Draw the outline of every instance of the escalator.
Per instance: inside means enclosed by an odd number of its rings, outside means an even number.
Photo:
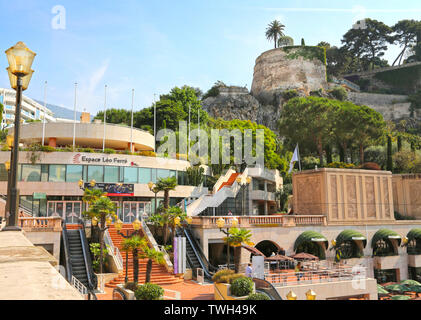
[[[270,299],[271,300],[283,300],[274,286],[269,282],[265,280],[257,278],[253,278],[253,282],[255,283],[255,288],[257,293],[262,293],[267,295]]]
[[[80,229],[70,230],[66,228],[66,224],[64,224],[62,234],[63,253],[64,265],[66,269],[66,276],[68,281],[71,282],[73,276],[85,286],[90,294],[97,286],[97,278],[93,271],[91,257],[89,248],[85,233],[84,226]]]
[[[193,275],[196,276],[197,269],[199,268],[203,269],[204,273],[205,279],[210,280],[212,279],[213,273],[217,271],[216,267],[212,266],[206,258],[200,246],[197,242],[189,229],[185,228],[177,228],[176,231],[177,236],[184,236],[186,239],[186,256],[188,265],[193,271]]]

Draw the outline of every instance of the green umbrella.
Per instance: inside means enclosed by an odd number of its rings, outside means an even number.
[[[415,285],[405,285],[407,286],[409,290],[408,291],[419,293],[421,293],[421,286]]]
[[[401,281],[400,284],[410,286],[421,286],[421,283],[417,282],[419,281],[413,280],[403,280],[405,281]]]
[[[397,296],[393,296],[392,295],[391,300],[410,300],[411,298],[411,297],[403,295],[395,295]]]
[[[389,291],[396,292],[403,292],[410,291],[410,288],[407,286],[399,284],[394,284],[386,286],[384,288]]]
[[[377,286],[378,294],[385,295],[390,293],[382,287],[382,286],[378,284]]]

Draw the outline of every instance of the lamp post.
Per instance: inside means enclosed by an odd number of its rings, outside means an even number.
[[[124,235],[121,231],[123,226],[123,222],[119,219],[115,222],[115,227],[117,231],[117,233],[125,239],[131,238],[133,236],[137,234],[141,227],[141,223],[136,217],[136,219],[132,224],[134,230],[135,231],[131,232],[127,229],[125,234]],[[128,249],[126,252],[125,272],[125,283],[129,282],[128,281]]]
[[[227,226],[225,231],[224,228],[226,223],[224,218],[221,217],[216,221],[217,225],[221,232],[222,232],[226,235],[229,236],[229,231],[230,227]],[[230,247],[229,243],[227,241],[227,268],[230,269],[230,251],[229,247]],[[238,223],[238,219],[235,217],[231,219],[231,227],[237,227]]]
[[[245,190],[247,186],[251,183],[251,177],[247,176],[248,177],[241,176],[243,177],[237,177],[236,181],[240,186],[242,190],[242,211],[241,215],[244,216],[245,214]]]
[[[154,210],[154,214],[158,213],[157,212],[157,194],[159,191],[156,186],[151,180],[148,184],[148,187],[150,191],[154,193],[155,197]]]
[[[9,187],[8,188],[9,192],[7,200],[9,211],[9,218],[6,226],[2,231],[20,231],[21,229],[18,225],[19,203],[19,191],[17,187],[17,171],[18,167],[20,124],[21,109],[22,91],[26,90],[31,79],[33,71],[31,67],[36,54],[28,48],[26,46],[23,42],[18,42],[16,45],[5,51],[9,65],[7,69],[11,86],[12,88],[16,90],[16,101],[14,125],[14,142],[11,154],[10,162],[11,164],[8,182]]]

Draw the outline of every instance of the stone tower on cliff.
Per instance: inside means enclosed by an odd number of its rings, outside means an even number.
[[[307,96],[313,91],[323,90],[327,89],[326,70],[326,56],[325,49],[321,47],[297,46],[288,46],[266,51],[257,58],[255,63],[252,87],[250,93],[244,88],[232,86],[219,88],[219,94],[208,98],[203,101],[203,106],[212,117],[220,117],[226,120],[238,119],[245,120],[250,120],[268,127],[277,132],[277,122],[284,100],[282,93],[287,90],[296,90],[300,96]]]

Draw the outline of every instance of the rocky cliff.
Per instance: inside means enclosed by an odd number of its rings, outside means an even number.
[[[325,52],[322,47],[286,47],[275,49],[262,53],[256,60],[251,94],[246,88],[234,86],[219,87],[217,96],[207,98],[202,102],[203,106],[212,117],[228,120],[238,119],[243,120],[248,120],[265,125],[277,133],[277,124],[284,101],[282,94],[285,90],[295,89],[302,96],[309,95],[311,91],[315,91],[327,88],[325,58]]]

